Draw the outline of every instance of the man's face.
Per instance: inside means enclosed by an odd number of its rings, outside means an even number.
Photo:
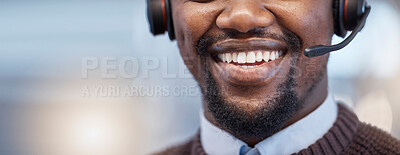
[[[306,101],[317,84],[326,77],[326,66],[328,55],[315,58],[306,58],[303,53],[304,49],[310,46],[321,44],[326,45],[330,44],[333,31],[332,4],[331,0],[171,0],[176,36],[182,57],[189,69],[201,86],[205,101],[206,116],[219,126],[227,130],[236,136],[252,137],[267,136],[280,129],[290,118],[307,105]]]

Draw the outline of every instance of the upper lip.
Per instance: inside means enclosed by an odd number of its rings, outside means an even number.
[[[255,38],[251,39],[243,40],[233,39],[229,39],[218,42],[210,46],[209,50],[211,54],[216,54],[234,52],[238,52],[259,51],[276,51],[280,50],[284,52],[286,51],[286,44],[280,41],[274,39],[264,38]]]

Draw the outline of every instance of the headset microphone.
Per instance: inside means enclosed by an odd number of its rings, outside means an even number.
[[[310,58],[319,56],[335,51],[339,50],[343,48],[348,45],[363,28],[365,24],[367,18],[371,10],[371,7],[368,5],[365,6],[365,11],[361,18],[359,22],[360,22],[355,28],[350,35],[350,36],[345,39],[345,40],[338,44],[330,46],[319,45],[310,47],[305,49],[304,51],[304,55]]]

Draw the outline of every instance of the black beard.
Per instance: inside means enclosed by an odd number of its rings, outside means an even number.
[[[202,90],[207,107],[215,120],[223,128],[239,139],[250,139],[262,140],[272,135],[281,129],[293,115],[303,104],[294,90],[296,86],[296,82],[294,78],[295,74],[295,69],[298,58],[298,51],[300,50],[301,44],[299,37],[291,32],[286,32],[283,37],[269,33],[261,32],[253,32],[254,36],[261,37],[269,37],[284,41],[290,46],[287,54],[290,54],[293,56],[290,67],[289,73],[285,81],[281,83],[275,93],[271,98],[250,114],[237,106],[238,103],[227,103],[221,94],[222,88],[217,83],[211,74],[206,58],[209,55],[206,49],[213,43],[229,38],[235,38],[234,33],[229,33],[222,36],[212,37],[203,36],[198,42],[197,47],[200,57],[204,63],[206,79],[206,87]]]
[[[235,136],[240,139],[248,139],[250,138],[258,140],[264,139],[270,136],[280,130],[299,108],[301,104],[293,88],[296,84],[293,78],[294,71],[291,67],[289,76],[284,83],[280,85],[274,98],[271,99],[255,110],[250,114],[241,109],[237,106],[234,106],[238,103],[228,103],[222,97],[220,88],[208,70],[207,73],[207,89],[204,97],[209,111],[210,111],[216,121]]]

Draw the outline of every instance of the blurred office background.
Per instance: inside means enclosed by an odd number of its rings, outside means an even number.
[[[176,143],[184,141],[198,130],[201,96],[196,93],[197,83],[186,73],[175,42],[170,42],[167,36],[154,37],[149,33],[145,12],[145,0],[71,0],[67,1],[35,0],[1,0],[0,5],[0,154],[11,155],[39,154],[44,155],[70,155],[75,154],[112,155],[147,154],[164,149]],[[332,54],[329,64],[329,86],[336,99],[343,101],[354,109],[360,119],[382,128],[396,137],[400,139],[400,53],[400,0],[370,0],[373,10],[364,29],[348,47],[341,51]],[[106,79],[101,76],[102,65],[88,72],[88,78],[82,78],[82,61],[87,58],[96,58],[100,61],[115,58],[110,64],[115,64],[127,57],[136,57],[141,68],[137,78],[118,78]],[[119,87],[135,86],[150,90],[159,87],[168,88],[174,92],[165,95],[153,94],[140,94],[129,97],[106,95],[93,95],[93,91],[98,87],[107,90]],[[143,71],[144,66],[143,62],[156,67],[151,69],[148,74]],[[89,88],[92,96],[85,96],[85,88]],[[338,43],[342,39],[335,37],[333,42]],[[117,73],[114,69],[109,73]]]

